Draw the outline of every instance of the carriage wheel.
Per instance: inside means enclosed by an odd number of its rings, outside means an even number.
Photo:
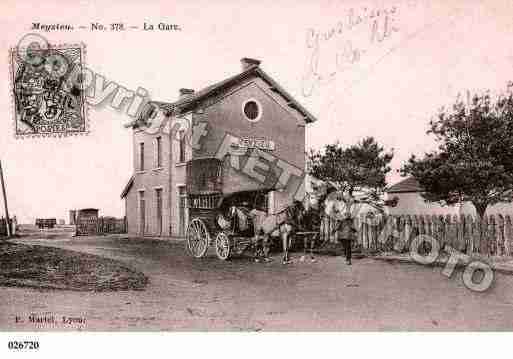
[[[187,229],[187,247],[189,252],[192,256],[196,258],[200,258],[204,256],[208,248],[209,238],[209,234],[207,229],[203,221],[198,218],[194,218],[190,223]]]
[[[219,232],[217,236],[215,241],[215,245],[216,253],[219,259],[223,260],[227,260],[230,256],[231,252],[230,240],[227,234],[223,232]]]

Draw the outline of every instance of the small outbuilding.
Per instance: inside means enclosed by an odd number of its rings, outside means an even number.
[[[94,208],[88,208],[84,209],[77,210],[76,219],[76,236],[83,235],[94,235],[98,233],[98,228],[99,210]]]

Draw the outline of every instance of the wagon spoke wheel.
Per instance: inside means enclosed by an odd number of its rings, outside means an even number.
[[[219,259],[223,260],[227,260],[230,256],[231,253],[230,240],[227,234],[223,232],[219,232],[217,236],[215,241],[215,245],[216,253]]]
[[[209,238],[209,234],[207,229],[203,221],[198,218],[194,218],[190,223],[187,230],[187,248],[189,252],[192,256],[196,258],[200,258],[204,256],[208,248]]]

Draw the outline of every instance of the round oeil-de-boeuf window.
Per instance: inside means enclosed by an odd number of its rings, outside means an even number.
[[[248,121],[253,122],[260,120],[262,113],[261,104],[260,106],[259,102],[253,99],[249,99],[243,103],[243,108],[242,108],[244,116],[245,116]]]

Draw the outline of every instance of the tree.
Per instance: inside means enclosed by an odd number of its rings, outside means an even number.
[[[513,94],[510,83],[506,92],[493,97],[489,91],[481,94],[468,94],[465,101],[460,95],[451,107],[440,109],[435,119],[430,121],[430,128],[426,133],[434,135],[438,146],[437,150],[423,154],[423,158],[417,158],[414,154],[401,169],[402,175],[411,175],[416,178],[425,191],[423,195],[426,201],[450,205],[470,201],[475,207],[478,215],[482,219],[488,206],[501,202],[511,202],[513,197]]]
[[[365,203],[381,210],[387,204],[382,200],[386,183],[386,175],[391,169],[389,165],[393,157],[393,152],[386,152],[384,148],[378,144],[373,137],[367,137],[356,144],[345,148],[339,143],[326,145],[322,151],[311,150],[308,156],[308,173],[318,179],[333,184],[338,191],[344,195],[339,198],[349,206],[353,203]]]

